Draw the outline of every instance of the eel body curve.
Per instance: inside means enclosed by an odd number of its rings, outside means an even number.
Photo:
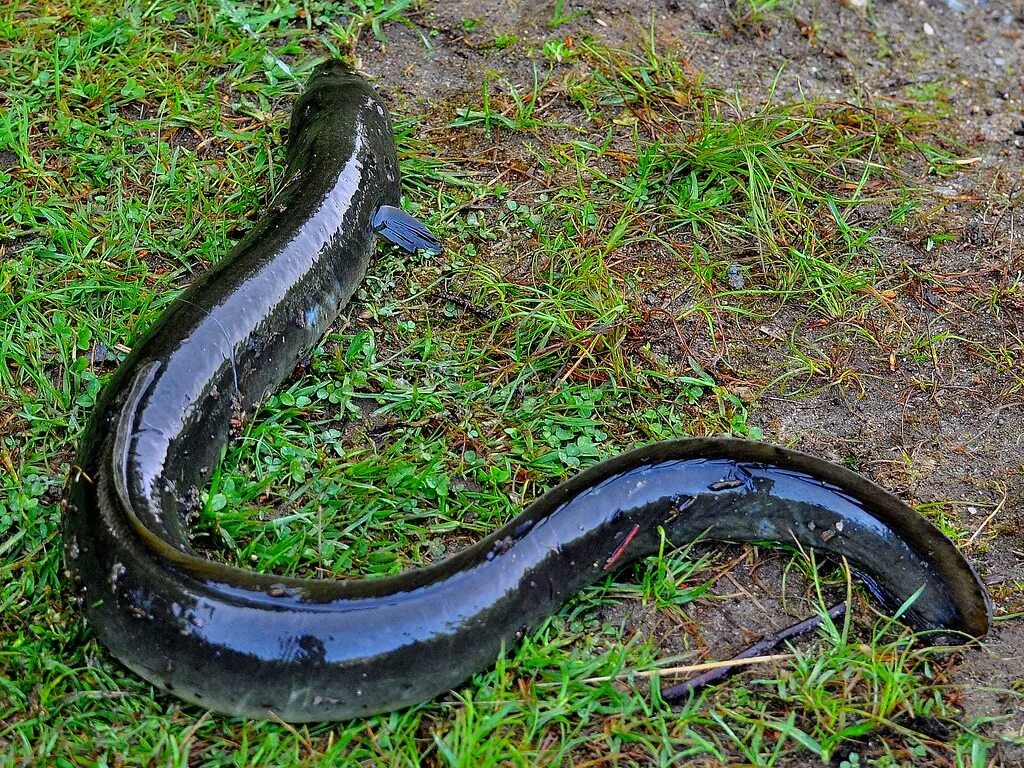
[[[328,328],[364,277],[378,233],[409,248],[432,247],[431,235],[399,208],[398,166],[391,124],[384,104],[368,84],[339,61],[320,64],[293,110],[284,186],[249,236],[170,305],[111,378],[86,429],[70,484],[65,529],[66,558],[87,615],[100,641],[131,670],[176,696],[223,713],[296,722],[344,719],[398,708],[431,698],[462,683],[581,589],[622,565],[657,550],[663,533],[676,545],[699,538],[793,544],[848,558],[871,592],[891,610],[922,590],[903,618],[915,627],[977,638],[986,633],[992,612],[986,591],[968,562],[937,529],[900,500],[851,470],[794,451],[739,439],[685,439],[649,445],[601,462],[548,491],[508,524],[477,544],[432,566],[374,580],[305,580],[250,572],[201,558],[189,544],[187,521],[235,420],[275,389]]]

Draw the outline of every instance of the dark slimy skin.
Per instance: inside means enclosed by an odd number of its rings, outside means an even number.
[[[110,380],[87,429],[69,489],[65,535],[67,558],[90,622],[102,643],[129,668],[175,695],[219,712],[297,722],[352,718],[414,704],[445,692],[493,663],[498,654],[582,588],[623,565],[657,550],[663,534],[677,546],[699,538],[782,543],[847,557],[875,596],[892,610],[922,590],[903,618],[918,629],[938,629],[953,640],[985,635],[992,614],[986,591],[967,561],[938,530],[901,501],[854,472],[794,451],[754,442],[726,439],[689,439],[650,445],[599,463],[549,491],[503,528],[463,552],[433,566],[375,580],[306,580],[254,573],[200,558],[189,544],[187,523],[235,420],[251,412],[323,335],[364,277],[378,232],[411,248],[429,243],[429,234],[399,210],[398,168],[390,121],[383,103],[366,82],[336,61],[319,66],[292,114],[286,181],[269,210],[239,246],[173,303]]]

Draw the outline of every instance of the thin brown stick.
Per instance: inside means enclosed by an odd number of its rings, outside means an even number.
[[[1006,489],[1003,489],[1003,495],[993,511],[985,519],[968,540],[964,547],[965,549],[974,543],[981,533],[989,524],[1002,510],[1005,504],[1007,497]]]
[[[749,659],[760,656],[777,647],[787,640],[807,633],[820,625],[823,619],[819,614],[766,636],[716,667],[663,690],[660,697],[667,702],[677,701],[702,688],[734,674]],[[835,621],[845,615],[848,605],[844,600],[828,609],[828,616]]]
[[[666,675],[688,672],[694,672],[739,666],[745,666],[793,658],[793,654],[785,653],[760,656],[754,656],[737,659],[672,667],[658,668],[647,670],[633,670],[616,675],[585,678],[583,682],[588,683],[603,682],[633,678],[660,677]]]

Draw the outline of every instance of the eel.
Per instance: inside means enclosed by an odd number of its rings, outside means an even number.
[[[546,492],[496,532],[444,561],[387,578],[309,580],[252,572],[202,558],[190,543],[189,530],[201,491],[234,427],[283,381],[333,323],[367,272],[377,234],[409,250],[439,250],[426,227],[400,209],[399,167],[388,109],[370,85],[340,61],[319,64],[293,110],[288,139],[285,181],[267,210],[239,245],[172,302],[109,379],[85,431],[67,491],[65,555],[79,601],[99,641],[130,670],[182,699],[225,714],[299,722],[339,720],[378,713],[426,701],[463,683],[583,587],[658,549],[664,535],[677,546],[700,538],[795,545],[848,559],[871,593],[891,610],[913,600],[901,618],[912,626],[960,641],[985,635],[992,616],[987,592],[972,567],[940,531],[903,502],[855,472],[793,450],[734,438],[680,439],[648,445],[598,463]]]

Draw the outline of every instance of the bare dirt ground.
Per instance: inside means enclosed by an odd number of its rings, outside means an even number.
[[[890,2],[874,3],[868,11],[830,0],[803,0],[752,19],[721,2],[631,1],[567,5],[565,13],[582,12],[559,31],[566,36],[591,35],[621,47],[637,47],[644,35],[653,35],[658,45],[680,51],[712,87],[738,93],[745,104],[807,97],[843,102],[882,97],[898,101],[912,89],[941,93],[948,110],[942,129],[959,143],[964,169],[942,179],[926,175],[927,163],[910,158],[905,173],[928,191],[933,207],[908,226],[885,229],[877,240],[883,258],[913,290],[902,290],[856,324],[839,322],[813,328],[799,308],[788,306],[767,323],[724,319],[728,331],[716,340],[694,326],[686,347],[707,369],[748,385],[752,420],[771,438],[838,461],[855,457],[859,470],[921,503],[946,500],[952,524],[979,534],[966,547],[992,592],[998,617],[1021,611],[1024,579],[1024,439],[1024,392],[1021,387],[1021,294],[1024,158],[1024,3]],[[525,86],[533,75],[529,60],[486,44],[502,33],[539,44],[551,37],[549,3],[456,1],[426,12],[420,29],[390,25],[386,52],[362,51],[362,66],[417,110],[441,101],[454,106],[476,103],[484,70]],[[991,718],[990,732],[1021,736],[1024,717],[990,689],[1020,686],[1024,667],[1024,619],[999,621],[983,649],[967,652],[948,680],[969,686],[962,704],[967,719]],[[740,569],[717,591],[749,594],[756,599],[705,605],[693,617],[702,629],[702,641],[718,655],[741,644],[746,634],[786,623],[776,595],[780,569],[769,563],[758,578],[752,568]],[[846,384],[814,379],[796,395],[778,378],[794,345],[831,363],[832,375],[847,371]],[[674,329],[652,322],[644,333],[668,355],[685,352]],[[465,149],[509,161],[520,153],[517,137],[495,136],[493,145]],[[950,246],[928,250],[922,233],[937,226],[952,237]],[[913,337],[935,351],[915,356],[885,339]],[[1010,746],[991,758],[996,765],[1024,765],[1022,748]],[[674,627],[649,626],[640,615],[637,629],[655,632],[671,650]],[[435,32],[427,51],[419,34],[428,27]],[[986,311],[987,301],[999,303],[1001,312]],[[480,19],[470,32],[462,22]]]

